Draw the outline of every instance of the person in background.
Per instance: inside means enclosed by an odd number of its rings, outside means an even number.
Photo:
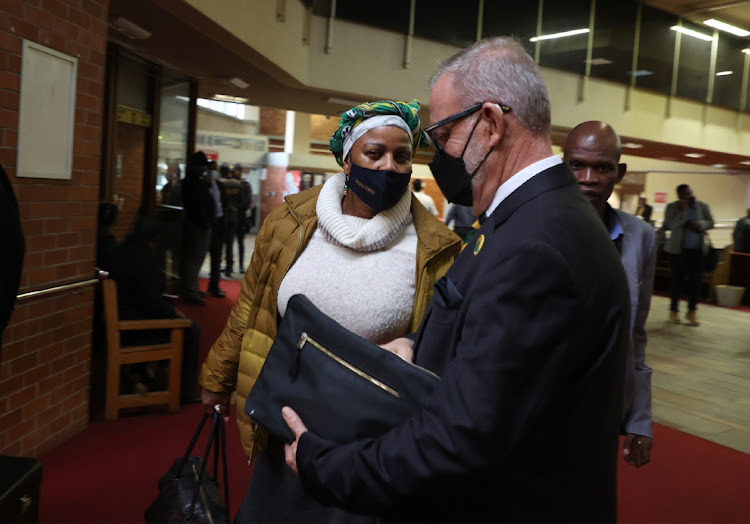
[[[121,320],[133,320],[163,318],[185,318],[184,314],[172,304],[170,300],[162,295],[161,271],[153,247],[160,229],[160,224],[156,218],[139,213],[134,228],[134,232],[121,244],[116,247],[113,252],[110,276],[117,284],[118,309]],[[194,321],[190,327],[184,329],[181,380],[181,404],[194,403],[200,400],[197,390],[197,377],[201,327]],[[136,382],[136,392],[146,393],[150,390],[163,389],[166,373],[157,373],[152,370],[160,370],[157,366],[138,365],[132,364],[131,368]],[[132,345],[159,344],[169,341],[169,329],[162,332],[128,331],[121,334],[123,346]]]
[[[651,216],[653,209],[647,202],[646,198],[641,196],[639,200],[638,206],[634,215],[642,218],[644,222],[651,224]]]
[[[107,203],[100,203],[98,210],[98,222],[95,264],[97,268],[105,270],[110,269],[112,253],[117,245],[117,241],[111,230],[116,221],[119,209],[115,204]]]
[[[733,251],[740,253],[750,253],[750,208],[749,208],[745,217],[738,219],[733,234]]]
[[[0,229],[0,243],[3,247],[0,251],[0,265],[3,269],[3,276],[0,280],[0,351],[2,348],[2,334],[8,323],[15,304],[20,283],[25,251],[25,242],[21,224],[18,203],[9,178],[1,164],[0,167],[0,222],[4,225]]]
[[[238,226],[238,221],[239,211],[242,206],[243,200],[243,190],[240,182],[236,177],[233,170],[227,165],[227,169],[221,171],[221,182],[223,186],[224,239],[225,249],[225,259],[226,265],[223,271],[227,277],[231,277],[233,272],[234,260],[234,242]]]
[[[233,170],[235,178],[240,181],[241,187],[241,203],[238,212],[238,220],[236,233],[238,246],[238,269],[240,273],[244,272],[246,268],[244,264],[245,247],[244,242],[245,236],[250,230],[251,225],[249,213],[252,201],[252,191],[249,181],[242,179],[242,168],[241,164],[236,164]]]
[[[612,127],[603,122],[589,121],[578,125],[570,132],[564,145],[564,158],[570,165],[577,179],[578,184],[603,221],[619,253],[628,281],[631,308],[630,325],[623,408],[624,459],[638,468],[650,461],[652,448],[651,369],[646,363],[646,351],[647,337],[645,326],[649,313],[654,280],[656,252],[654,230],[647,222],[625,212],[613,209],[607,202],[616,184],[622,180],[627,168],[626,164],[620,163],[621,147],[620,138]]]
[[[180,167],[178,162],[174,161],[169,161],[167,164],[167,174],[166,172],[167,183],[161,188],[161,204],[180,207],[183,205],[182,196],[182,184]]]
[[[320,310],[351,331],[375,343],[384,343],[417,330],[436,280],[447,271],[460,250],[460,240],[420,204],[409,190],[414,151],[430,144],[418,118],[419,101],[406,102],[382,101],[362,104],[344,112],[329,147],[343,170],[322,184],[290,196],[266,218],[257,237],[254,252],[236,304],[222,334],[212,347],[200,373],[204,406],[209,413],[217,403],[227,413],[231,391],[237,389],[237,418],[242,443],[249,460],[256,456],[267,434],[256,427],[242,409],[276,334],[278,320],[284,315],[289,297],[303,292]],[[267,446],[255,461],[248,491],[235,522],[346,522],[372,520],[319,504],[303,491],[295,474],[285,466],[283,441],[269,436]]]
[[[225,236],[224,225],[223,198],[224,200],[223,184],[219,179],[219,172],[215,161],[209,161],[207,168],[210,185],[210,191],[214,204],[214,217],[212,221],[211,232],[211,236],[209,248],[210,264],[210,275],[208,289],[207,293],[220,298],[226,297],[226,293],[220,288],[221,274],[221,262]]]
[[[445,223],[447,225],[453,224],[452,229],[457,235],[465,241],[467,241],[467,235],[472,230],[472,226],[476,220],[473,213],[472,207],[455,204],[452,204],[446,216]]]
[[[429,167],[448,202],[473,203],[474,215],[487,217],[443,278],[439,280],[417,335],[391,342],[401,356],[413,349],[414,362],[442,378],[420,412],[380,437],[338,445],[310,433],[290,405],[281,412],[297,439],[285,448],[286,463],[298,473],[303,488],[320,502],[357,512],[376,514],[386,520],[457,522],[615,522],[618,447],[629,320],[628,287],[619,256],[599,216],[581,192],[571,171],[553,151],[550,141],[550,107],[546,84],[520,40],[499,37],[480,41],[442,62],[431,83],[430,106],[431,125],[426,128],[438,151]]]
[[[412,183],[413,189],[413,193],[427,210],[431,212],[434,216],[438,217],[438,211],[434,201],[431,197],[422,191],[424,184],[422,180],[418,179],[414,179]]]
[[[186,168],[186,175],[182,185],[184,211],[183,230],[182,282],[185,302],[196,305],[205,305],[205,301],[200,295],[200,290],[198,284],[198,276],[210,244],[211,228],[216,215],[215,204],[210,191],[210,181],[207,174],[208,159],[202,151],[197,151],[192,156]]]
[[[699,300],[703,268],[703,252],[705,241],[705,232],[714,227],[714,221],[708,204],[696,200],[690,187],[686,184],[680,184],[677,188],[678,201],[670,203],[666,207],[663,228],[672,232],[663,249],[670,254],[671,277],[671,299],[669,321],[680,324],[679,304],[684,278],[687,273],[688,312],[685,317],[689,325],[696,326],[700,324],[697,315],[697,305]]]

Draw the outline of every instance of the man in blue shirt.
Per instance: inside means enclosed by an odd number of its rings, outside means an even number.
[[[686,184],[682,184],[677,187],[678,201],[668,204],[665,211],[664,230],[670,230],[671,234],[665,245],[665,252],[669,253],[672,273],[671,291],[670,322],[680,323],[679,304],[685,273],[687,273],[688,281],[687,291],[688,295],[688,311],[686,319],[690,325],[698,326],[699,322],[696,314],[697,306],[700,296],[700,289],[703,270],[703,252],[705,244],[705,231],[714,227],[714,222],[708,204],[696,200],[690,187]]]
[[[564,158],[571,166],[580,188],[602,218],[619,253],[627,278],[631,302],[630,335],[628,345],[623,407],[623,425],[622,432],[626,435],[623,446],[624,460],[638,467],[649,462],[652,448],[651,369],[645,363],[645,351],[647,340],[645,325],[649,312],[654,279],[655,253],[655,234],[652,226],[635,216],[612,208],[607,202],[615,186],[624,176],[627,166],[623,163],[619,163],[621,151],[620,139],[612,127],[603,122],[589,121],[578,125],[570,133],[564,145]]]

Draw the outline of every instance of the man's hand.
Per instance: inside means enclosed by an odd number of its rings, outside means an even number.
[[[690,200],[681,198],[678,202],[678,208],[680,212],[684,212],[688,209],[689,205],[689,201]]]
[[[702,231],[700,227],[700,223],[697,221],[692,221],[688,223],[688,228],[693,231],[700,233],[702,232]]]
[[[229,407],[230,395],[229,393],[223,393],[213,392],[203,388],[201,392],[201,402],[205,412],[212,416],[215,411],[214,406],[219,403],[220,407],[220,412],[224,415],[225,420],[229,417],[230,411]]]
[[[285,445],[285,456],[287,465],[298,475],[297,463],[296,458],[299,439],[302,434],[308,431],[306,427],[298,415],[290,407],[286,406],[282,408],[282,414],[285,421],[296,437],[293,443]]]
[[[632,464],[637,468],[650,462],[651,454],[651,450],[653,443],[652,438],[644,436],[628,433],[625,437],[623,449],[624,460]]]
[[[391,352],[396,354],[408,362],[413,362],[414,354],[413,349],[414,341],[406,337],[402,337],[393,340],[385,344],[381,345],[381,347]]]

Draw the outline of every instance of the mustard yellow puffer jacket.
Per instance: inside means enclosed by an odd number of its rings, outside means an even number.
[[[201,371],[200,384],[209,391],[228,393],[236,389],[236,414],[242,444],[249,462],[253,457],[254,438],[258,439],[258,448],[262,447],[266,435],[256,435],[254,424],[244,411],[245,401],[262,367],[277,331],[277,293],[284,276],[307,244],[317,227],[316,204],[322,186],[318,186],[286,198],[285,202],[273,211],[265,220],[256,239],[250,265],[244,277],[238,300],[234,306],[224,330],[212,347]],[[418,238],[415,273],[415,295],[411,331],[416,331],[430,299],[434,283],[444,275],[460,251],[461,240],[429,212],[412,196],[411,210]]]

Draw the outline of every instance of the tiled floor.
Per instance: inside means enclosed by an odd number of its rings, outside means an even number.
[[[750,313],[709,305],[700,305],[698,313],[701,323],[699,327],[672,324],[666,321],[668,314],[668,298],[654,295],[647,325],[648,337],[647,362],[653,369],[652,384],[654,421],[750,454]],[[255,235],[247,235],[245,240],[247,265],[254,247]],[[209,258],[207,255],[200,276],[209,277]],[[240,279],[243,275],[234,273],[232,279]]]
[[[699,305],[698,313],[701,325],[694,327],[683,324],[678,325],[667,322],[669,299],[654,295],[647,325],[648,337],[647,362],[653,369],[652,384],[654,421],[750,454],[750,313],[711,305]]]

